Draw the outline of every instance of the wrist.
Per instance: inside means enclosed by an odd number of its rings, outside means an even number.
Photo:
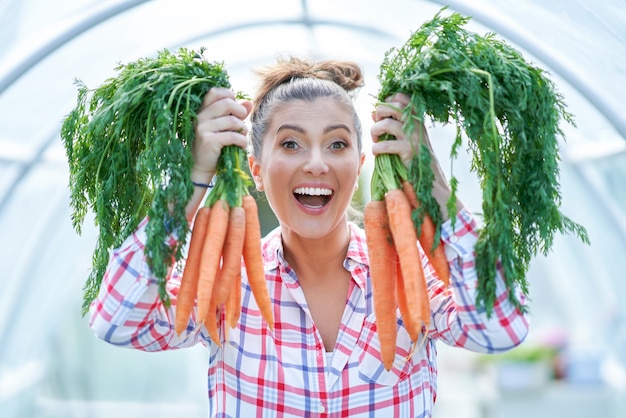
[[[452,216],[456,216],[456,213],[448,213],[448,209],[447,204],[449,199],[451,195],[451,190],[448,184],[435,181],[433,188],[433,196],[439,205],[442,217],[444,221],[448,219]],[[456,205],[457,209],[459,205],[458,199]]]
[[[215,173],[195,170],[192,170],[191,175],[190,173],[190,178],[194,186],[203,185],[197,187],[208,187],[213,182],[214,174]]]
[[[213,181],[212,181],[209,183],[203,183],[192,181],[192,184],[196,187],[206,189],[213,187],[214,185]]]

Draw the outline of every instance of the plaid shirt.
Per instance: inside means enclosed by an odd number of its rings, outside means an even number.
[[[494,353],[510,349],[522,342],[528,331],[527,318],[511,305],[501,276],[498,271],[497,303],[490,318],[475,308],[476,278],[473,247],[477,239],[475,220],[464,210],[458,214],[454,232],[449,221],[442,226],[442,237],[451,271],[451,284],[446,289],[436,277],[423,252],[421,260],[427,275],[432,317],[425,343],[421,340],[412,356],[413,345],[398,313],[397,353],[393,368],[387,372],[381,363],[372,302],[372,294],[364,232],[351,223],[351,240],[343,266],[352,274],[348,297],[334,351],[327,353],[312,318],[296,275],[285,260],[279,230],[270,233],[263,241],[266,280],[274,308],[275,330],[271,332],[261,316],[243,270],[242,275],[242,312],[237,327],[228,331],[228,340],[224,342],[224,327],[220,325],[222,347],[212,343],[204,326],[195,326],[193,315],[186,333],[178,337],[173,328],[173,309],[181,277],[176,270],[168,282],[173,306],[166,310],[158,298],[156,282],[144,260],[145,222],[113,254],[98,297],[91,306],[91,326],[98,336],[111,344],[149,351],[176,349],[202,342],[209,351],[208,392],[210,417],[372,417],[429,417],[436,398],[436,341],[484,353]]]

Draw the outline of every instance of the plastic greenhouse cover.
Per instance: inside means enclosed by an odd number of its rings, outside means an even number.
[[[621,279],[626,268],[625,184],[626,123],[626,2],[622,0],[503,0],[499,1],[331,0],[291,0],[222,2],[183,0],[127,1],[69,0],[4,0],[0,5],[0,249],[0,263],[5,269],[0,278],[0,406],[2,416],[78,416],[76,411],[89,412],[91,403],[61,403],[61,399],[112,399],[133,401],[137,386],[146,390],[135,396],[154,402],[167,394],[174,404],[153,404],[152,418],[181,410],[201,416],[206,396],[205,385],[204,352],[173,353],[150,358],[138,353],[125,353],[94,340],[79,313],[81,287],[90,265],[96,231],[87,225],[80,238],[71,227],[65,158],[58,135],[59,125],[77,97],[73,80],[76,76],[92,87],[111,75],[115,65],[168,48],[205,46],[210,55],[225,62],[237,89],[251,90],[251,68],[273,61],[281,53],[353,59],[363,64],[368,83],[359,100],[360,110],[367,116],[376,90],[376,72],[385,50],[404,41],[409,34],[444,5],[474,17],[473,26],[477,31],[495,31],[552,72],[577,119],[577,128],[568,128],[563,151],[564,208],[578,221],[589,226],[593,247],[585,249],[563,237],[551,257],[538,259],[532,274],[549,277],[554,288],[571,288],[572,279],[581,287],[565,294],[537,293],[537,305],[559,304],[563,322],[576,324],[604,340],[617,353],[623,367],[626,362],[626,309],[619,299],[626,294],[626,286]],[[475,185],[469,177],[463,200],[474,208],[480,208]],[[155,380],[155,369],[161,375],[179,376],[178,385]],[[102,416],[115,416],[114,406],[98,403]],[[578,306],[592,304],[585,312],[594,311],[585,318]],[[591,275],[595,279],[593,288],[584,280]],[[115,367],[108,367],[108,359],[115,359]],[[467,169],[467,163],[459,162],[460,169]]]

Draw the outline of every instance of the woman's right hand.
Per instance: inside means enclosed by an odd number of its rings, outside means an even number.
[[[212,88],[205,96],[198,112],[195,130],[195,139],[192,150],[194,163],[191,174],[192,181],[203,183],[209,183],[216,171],[217,163],[222,147],[230,145],[236,145],[245,149],[247,145],[246,137],[248,129],[244,121],[247,117],[252,107],[252,103],[248,101],[237,101],[234,92],[225,88]]]
[[[229,145],[235,145],[246,149],[247,145],[246,137],[248,129],[244,121],[252,109],[252,103],[246,100],[237,102],[234,92],[226,88],[212,88],[205,95],[201,106],[197,113],[195,132],[195,139],[193,145],[192,152],[194,163],[190,174],[191,180],[198,183],[209,184],[216,172],[217,164],[222,148]],[[187,206],[187,219],[192,220],[207,190],[201,187],[195,187],[194,192]]]

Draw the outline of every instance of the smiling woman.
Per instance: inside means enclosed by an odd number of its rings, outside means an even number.
[[[250,158],[251,170],[257,189],[265,192],[269,203],[280,222],[304,237],[323,236],[340,226],[357,184],[364,155],[360,153],[356,131],[353,125],[351,112],[346,112],[344,107],[331,98],[321,98],[305,101],[296,97],[280,106],[275,106],[271,121],[268,125],[259,156]],[[337,232],[345,235],[347,231],[344,226]],[[328,224],[323,226],[319,219],[327,219]],[[284,190],[293,190],[293,195],[285,194]]]
[[[72,227],[69,203],[68,169],[59,135],[60,122],[76,101],[75,77],[92,86],[108,78],[116,65],[166,49],[206,47],[208,58],[224,61],[237,91],[254,92],[250,69],[273,63],[277,54],[357,60],[364,70],[365,83],[355,100],[365,133],[369,132],[379,68],[386,50],[398,44],[445,5],[472,18],[471,29],[508,40],[553,75],[576,121],[576,126],[564,126],[567,141],[560,144],[563,211],[587,227],[592,246],[581,245],[575,238],[557,237],[552,253],[534,259],[528,273],[532,299],[530,342],[541,343],[562,334],[567,343],[566,355],[591,346],[602,351],[603,386],[568,385],[568,377],[531,393],[501,393],[492,375],[481,375],[476,386],[475,355],[437,344],[438,387],[434,416],[492,417],[551,417],[556,415],[621,417],[626,404],[626,281],[621,279],[626,268],[626,140],[626,83],[622,83],[626,52],[626,8],[623,0],[526,0],[495,2],[488,0],[388,0],[269,0],[259,9],[251,2],[220,2],[188,0],[2,0],[0,4],[0,264],[0,414],[3,418],[116,417],[122,416],[170,418],[183,413],[193,418],[207,417],[207,351],[204,346],[149,355],[100,342],[80,315],[83,286],[89,274],[98,231],[90,213],[80,237]],[[360,273],[368,257],[360,257],[361,243],[349,247],[344,269],[354,273],[345,290],[319,295],[308,292],[304,266],[283,262],[288,253],[280,241],[268,239],[268,251],[276,255],[265,267],[281,277],[280,297],[285,311],[295,306],[315,306],[316,297],[322,300],[356,295],[362,286]],[[322,410],[322,402],[338,403],[338,398],[321,398],[317,389],[343,379],[342,359],[359,362],[363,385],[387,384],[406,379],[402,369],[395,375],[381,375],[375,347],[367,351],[367,337],[354,346],[354,354],[334,349],[324,371],[306,381],[306,390],[316,396],[296,398],[309,411]],[[462,202],[480,218],[481,197],[478,181],[470,174],[470,162],[462,151],[453,166],[447,161],[454,130],[446,127],[427,125],[432,144],[447,176],[454,168]],[[306,345],[310,359],[325,355],[316,348],[320,338],[309,324],[321,322],[324,311],[306,315],[304,308],[292,312],[302,314],[302,322],[290,321],[281,331],[281,355],[291,354],[288,369],[306,352],[289,348]],[[338,332],[324,328],[344,343],[358,332],[375,334],[375,321],[352,298],[346,303],[354,307],[354,317]],[[361,208],[371,196],[367,184],[373,168],[372,145],[366,133],[362,149],[366,155],[355,203]],[[252,191],[259,204],[263,234],[269,234],[278,223],[263,192]],[[260,389],[255,398],[270,399],[269,368],[238,381],[243,385],[253,382]],[[249,334],[230,333],[230,343],[263,345],[266,339],[255,334],[257,323],[250,322]],[[398,352],[408,354],[413,346],[399,326]],[[306,255],[321,267],[334,261]],[[300,383],[305,374],[293,374],[287,380]],[[246,307],[252,321],[254,305]],[[311,268],[310,277],[323,277]]]
[[[176,268],[167,281],[172,307],[159,301],[154,278],[144,259],[145,224],[140,225],[113,254],[97,299],[91,304],[90,321],[96,335],[112,344],[148,351],[161,351],[203,344],[210,350],[208,389],[210,416],[266,414],[297,417],[323,412],[334,415],[430,416],[436,396],[436,341],[484,353],[502,352],[519,345],[527,335],[528,321],[522,309],[512,305],[506,295],[520,289],[505,287],[501,272],[493,265],[498,284],[497,302],[491,317],[476,309],[474,247],[478,235],[474,218],[458,200],[455,227],[447,218],[440,231],[451,273],[450,286],[441,282],[416,239],[396,242],[398,252],[411,254],[412,259],[402,258],[401,269],[409,276],[409,265],[422,268],[425,301],[420,305],[426,316],[411,330],[395,308],[395,293],[375,294],[368,251],[377,252],[380,248],[368,248],[364,231],[346,216],[366,156],[361,147],[361,125],[349,93],[361,85],[362,75],[358,64],[342,61],[308,61],[295,58],[281,61],[259,73],[262,85],[253,103],[236,100],[234,93],[222,88],[211,88],[198,111],[191,177],[194,182],[209,183],[216,172],[217,156],[227,146],[248,146],[240,124],[251,108],[251,151],[248,161],[257,190],[264,193],[280,224],[262,240],[262,262],[274,320],[270,323],[252,293],[258,270],[243,259],[240,285],[234,293],[241,310],[232,322],[222,310],[213,308],[206,316],[195,306],[183,332],[176,332],[174,322],[180,276]],[[395,133],[397,140],[372,144],[372,152],[397,154],[406,167],[411,162],[419,134],[403,136],[401,114],[407,100],[397,94],[378,106],[373,116],[372,139],[376,143],[379,135]],[[397,339],[382,359],[380,332],[374,304],[381,295],[391,299],[389,327],[395,328]],[[432,196],[441,203],[450,200],[451,191],[438,169],[438,187]],[[195,215],[204,196],[195,192],[186,207],[188,219]],[[206,241],[222,239],[209,226]],[[413,231],[409,215],[404,225]],[[386,279],[396,280],[394,271]]]

